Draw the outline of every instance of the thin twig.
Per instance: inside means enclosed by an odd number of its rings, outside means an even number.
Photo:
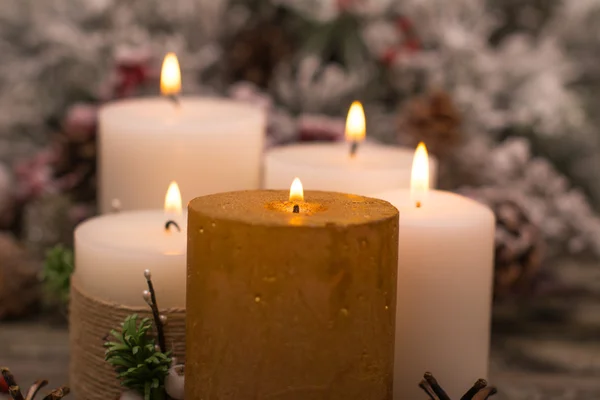
[[[26,396],[25,400],[34,400],[35,397],[39,391],[41,389],[47,385],[49,381],[45,380],[37,380],[29,389]]]
[[[57,400],[61,399],[66,396],[70,393],[70,388],[66,386],[62,386],[54,390],[45,397],[44,396],[43,400]]]
[[[161,352],[166,353],[166,342],[164,332],[163,323],[161,320],[156,298],[155,292],[151,278],[151,274],[149,270],[145,270],[144,275],[146,278],[151,298],[150,297],[151,302],[149,304],[151,308],[153,316],[154,321],[156,326],[158,341]]]

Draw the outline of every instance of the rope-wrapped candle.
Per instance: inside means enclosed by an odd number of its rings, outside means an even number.
[[[195,199],[189,205],[188,242],[186,398],[211,400],[282,399],[391,399],[392,387],[398,236],[398,211],[387,202],[358,196],[324,192],[307,192],[305,202],[282,191],[246,191],[212,195]]]
[[[126,317],[134,313],[147,318],[152,314],[142,293],[149,287],[143,277],[147,268],[152,272],[160,312],[168,319],[165,346],[182,362],[185,356],[185,267],[186,219],[181,210],[181,198],[177,186],[173,182],[165,197],[165,209],[119,213],[97,217],[83,223],[75,230],[75,272],[72,279],[70,306],[70,333],[71,357],[70,380],[77,398],[88,400],[112,399],[123,390],[116,374],[109,364],[104,361],[105,351],[103,344],[111,330],[119,327]]]

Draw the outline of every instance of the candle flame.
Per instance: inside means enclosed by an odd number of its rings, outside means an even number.
[[[169,186],[165,198],[165,203],[164,207],[165,213],[178,215],[182,215],[182,200],[180,191],[177,183],[174,180]]]
[[[165,57],[162,65],[161,78],[161,93],[166,96],[173,96],[179,94],[181,90],[181,75],[179,63],[177,57],[174,53],[168,53]]]
[[[429,190],[429,164],[427,148],[423,142],[421,142],[416,149],[412,165],[411,182],[411,198],[413,202],[420,208]]]
[[[290,190],[289,201],[292,202],[303,202],[304,200],[304,195],[303,186],[299,178],[295,178],[292,183]]]
[[[361,103],[356,100],[350,107],[346,122],[346,126],[345,135],[346,141],[351,142],[360,142],[364,140],[366,135],[366,120],[364,111],[363,107]]]

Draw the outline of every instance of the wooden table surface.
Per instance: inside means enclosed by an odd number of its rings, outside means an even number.
[[[495,346],[491,361],[492,369],[490,381],[500,389],[497,400],[600,400],[600,368],[596,370],[597,364],[600,364],[600,354],[585,348],[584,363],[572,352],[566,355],[568,362],[572,362],[582,368],[581,373],[575,374],[571,372],[558,370],[533,363],[519,363],[514,351],[508,352]],[[68,382],[68,363],[69,359],[68,334],[65,326],[51,326],[38,320],[31,322],[0,323],[0,364],[10,367],[17,378],[24,385],[40,378],[47,378],[52,386],[59,386]],[[494,342],[512,343],[503,339]],[[589,354],[589,360],[585,359],[585,354]],[[569,354],[574,360],[568,360]],[[553,349],[558,348],[555,343]]]

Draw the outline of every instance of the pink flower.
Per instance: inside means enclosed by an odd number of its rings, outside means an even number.
[[[399,44],[388,49],[381,55],[380,59],[383,64],[390,67],[398,59],[408,58],[410,57],[422,49],[422,44],[411,21],[407,17],[399,16],[394,20],[396,29],[401,42]]]
[[[53,182],[53,186],[61,191],[67,191],[72,189],[78,185],[84,178],[85,172],[79,169],[72,172],[62,176]]]
[[[102,97],[106,100],[117,98],[125,98],[133,96],[138,88],[152,78],[151,59],[151,53],[144,49],[130,49],[124,48],[117,51],[115,58],[115,69],[102,90]]]
[[[57,159],[55,154],[51,149],[46,149],[39,152],[31,158],[17,163],[15,167],[15,173],[17,180],[16,196],[18,200],[25,201],[39,196],[43,194],[55,192],[57,188],[52,178],[53,176],[52,163]]]
[[[95,105],[83,103],[77,103],[69,108],[63,123],[63,128],[67,136],[72,140],[76,142],[85,142],[95,135],[97,124],[98,107]]]
[[[269,95],[263,92],[255,85],[249,82],[238,82],[231,86],[229,90],[229,96],[233,99],[241,101],[258,106],[268,112],[271,110],[273,103]]]
[[[80,223],[94,215],[94,209],[91,205],[82,203],[78,203],[73,205],[69,212],[69,218],[75,225]]]
[[[298,124],[299,136],[301,141],[336,141],[340,140],[344,137],[345,129],[345,123],[344,119],[320,115],[301,115],[298,120]]]
[[[346,11],[350,9],[354,2],[354,0],[337,0],[337,6],[338,10],[342,11]]]

